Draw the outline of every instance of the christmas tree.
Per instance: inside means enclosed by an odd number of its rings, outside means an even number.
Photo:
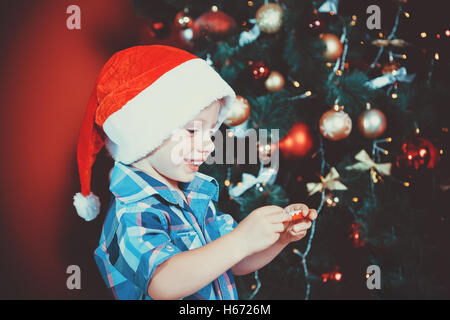
[[[242,162],[234,158],[224,164],[204,165],[199,170],[214,177],[221,184],[218,210],[231,214],[239,222],[255,208],[269,204],[283,206],[300,201],[318,210],[319,216],[303,240],[290,245],[268,265],[253,274],[236,278],[240,299],[351,299],[450,298],[448,272],[450,261],[445,245],[449,243],[448,206],[444,200],[449,184],[447,152],[448,134],[448,44],[449,30],[444,28],[445,17],[421,22],[424,5],[416,1],[304,1],[290,0],[268,1],[185,1],[181,0],[137,1],[133,3],[137,14],[145,20],[151,36],[163,39],[176,28],[181,46],[208,61],[234,89],[239,96],[222,130],[224,137],[249,148],[257,146],[257,163]],[[368,266],[379,266],[380,287],[368,289],[373,268]],[[249,134],[252,129],[278,133],[253,140]],[[273,154],[279,154],[277,165],[273,165]],[[433,14],[438,15],[439,6],[435,5]]]

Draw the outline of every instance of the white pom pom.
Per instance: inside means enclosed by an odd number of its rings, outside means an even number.
[[[74,197],[74,201],[73,203],[79,216],[86,220],[86,221],[90,221],[96,218],[100,211],[100,200],[95,194],[91,193],[87,196],[84,196],[80,193],[76,193]]]

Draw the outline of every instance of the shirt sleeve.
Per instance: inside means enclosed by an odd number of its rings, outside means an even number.
[[[127,269],[124,275],[128,278],[147,295],[148,284],[157,266],[176,254],[182,252],[171,240],[169,234],[167,221],[162,212],[156,210],[152,212],[127,212],[123,214],[120,220],[123,228],[122,233],[122,237],[118,238],[120,253],[125,263],[124,269]]]
[[[216,217],[216,221],[220,235],[221,236],[222,236],[233,230],[238,224],[230,214],[225,213],[218,211],[217,210]]]

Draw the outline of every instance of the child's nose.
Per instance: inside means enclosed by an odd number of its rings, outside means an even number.
[[[214,151],[215,147],[215,145],[213,141],[212,140],[212,136],[204,132],[202,141],[200,143],[196,143],[195,145],[195,149],[199,152],[200,152],[206,156]]]
[[[214,151],[215,147],[214,143],[211,138],[212,138],[209,134],[205,134],[206,138],[203,141],[203,145],[202,152],[209,154],[210,153],[213,151]]]

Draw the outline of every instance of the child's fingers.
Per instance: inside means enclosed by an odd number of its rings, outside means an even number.
[[[292,230],[291,229],[290,234],[297,237],[298,236],[302,236],[306,235],[307,231],[308,230],[301,230],[296,232]]]
[[[294,235],[304,234],[307,233],[308,230],[307,229],[304,229],[296,231],[293,230],[290,232]]]
[[[276,232],[280,232],[278,233],[284,232],[284,227],[282,223],[275,223],[277,224],[272,224],[271,226],[273,231]]]
[[[268,205],[258,209],[259,212],[263,215],[271,216],[274,215],[278,215],[283,212],[283,208],[273,205]]]
[[[318,214],[318,212],[314,209],[310,209],[308,215],[308,219],[313,220],[315,220],[317,218]]]
[[[291,219],[291,215],[285,212],[282,212],[282,213],[275,215],[269,216],[268,219],[270,219],[271,222],[274,223],[289,222]]]
[[[291,227],[294,232],[300,232],[298,231],[309,229],[311,227],[312,223],[310,220],[306,219],[301,219],[299,223],[297,223]]]

